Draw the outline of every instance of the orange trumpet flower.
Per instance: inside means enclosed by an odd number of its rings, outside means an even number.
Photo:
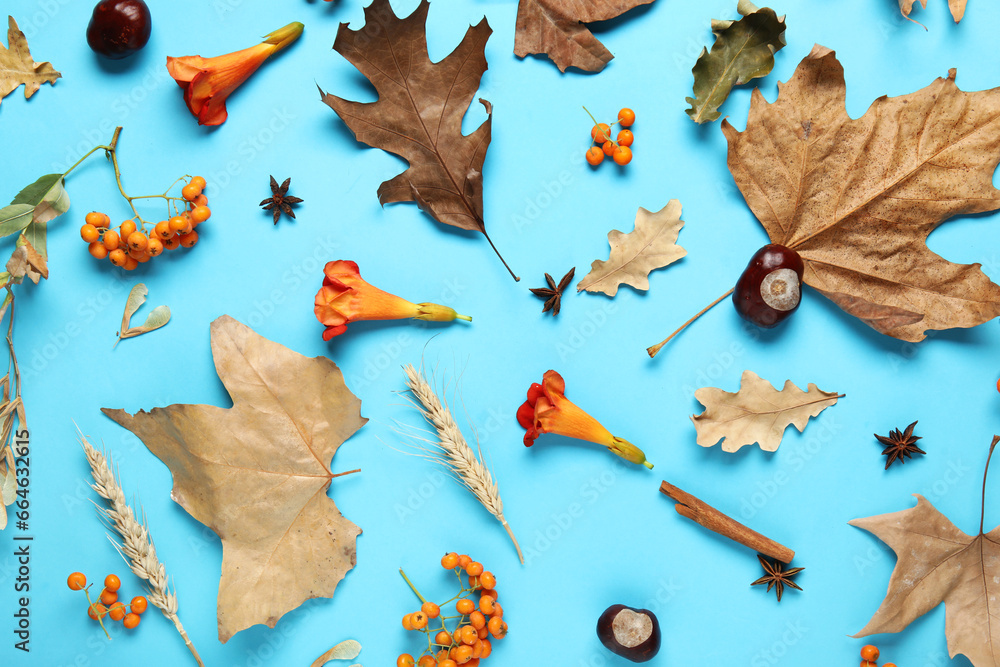
[[[612,434],[594,418],[565,397],[565,382],[557,371],[549,370],[543,375],[543,384],[533,383],[527,393],[527,401],[517,410],[517,422],[528,431],[523,438],[525,446],[532,446],[536,438],[543,433],[553,433],[601,444],[620,457],[633,463],[642,464],[651,470],[654,466],[647,461],[643,452],[631,443]]]
[[[358,265],[354,261],[338,260],[328,262],[324,269],[325,276],[322,287],[316,295],[314,312],[318,320],[327,327],[323,334],[324,340],[329,340],[345,331],[348,323],[361,320],[382,320],[412,318],[429,321],[452,321],[456,319],[471,321],[471,317],[460,315],[450,307],[429,303],[415,304],[370,285],[360,277]]]
[[[226,101],[229,95],[257,70],[270,56],[296,41],[303,31],[304,25],[298,22],[294,22],[267,35],[262,43],[243,50],[210,58],[198,56],[167,57],[168,72],[184,91],[184,99],[192,114],[196,116],[200,125],[221,125],[227,118]]]

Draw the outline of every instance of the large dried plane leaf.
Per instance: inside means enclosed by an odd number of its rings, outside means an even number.
[[[613,19],[638,6],[650,4],[655,0],[520,0],[517,13],[514,54],[522,58],[530,54],[546,54],[563,73],[569,66],[591,72],[600,72],[614,56],[590,31],[584,24]]]
[[[639,290],[649,290],[648,274],[655,269],[664,267],[686,256],[686,251],[675,242],[684,223],[681,219],[681,203],[674,198],[660,211],[653,213],[640,206],[635,220],[633,232],[626,234],[614,229],[607,235],[611,249],[608,261],[596,260],[592,263],[591,271],[577,284],[577,291],[602,292],[614,298],[621,284],[627,284]]]
[[[1000,192],[991,183],[1000,155],[1000,88],[977,92],[962,92],[955,84],[955,70],[920,91],[897,98],[878,98],[863,116],[854,120],[846,114],[844,70],[831,50],[816,45],[786,84],[779,84],[778,100],[771,104],[755,89],[746,130],[740,133],[725,120],[722,127],[729,142],[728,165],[749,206],[774,242],[797,250],[805,264],[804,281],[879,332],[908,341],[922,341],[927,330],[975,326],[1000,315],[1000,287],[990,281],[977,264],[962,265],[949,262],[926,247],[927,235],[952,216],[992,211],[1000,208]]]
[[[25,35],[19,29],[14,17],[8,16],[8,47],[0,46],[0,101],[23,83],[25,99],[30,98],[40,87],[43,82],[53,84],[62,75],[55,70],[49,62],[35,63],[31,56]]]
[[[966,10],[967,0],[948,0],[948,5],[954,20],[957,24],[962,19]],[[919,1],[920,5],[926,10],[927,0],[899,0],[900,9],[903,16],[909,18],[914,4]]]
[[[483,165],[491,137],[491,117],[467,137],[462,134],[462,121],[487,67],[484,48],[492,31],[485,18],[469,30],[454,51],[436,64],[428,57],[425,26],[429,3],[425,0],[407,18],[397,18],[387,0],[375,0],[365,10],[366,23],[360,30],[351,30],[346,23],[340,25],[333,48],[354,65],[376,88],[379,98],[373,103],[352,102],[322,91],[323,100],[342,118],[360,142],[394,153],[408,162],[406,171],[381,184],[377,193],[381,204],[411,201],[440,223],[486,234],[483,212]],[[491,115],[491,103],[480,100]]]
[[[897,562],[891,576],[886,597],[871,620],[855,637],[900,632],[916,619],[944,602],[946,617],[945,631],[950,656],[965,655],[975,667],[1000,667],[1000,625],[997,606],[1000,602],[1000,526],[988,533],[969,536],[960,530],[921,495],[915,493],[918,503],[916,507],[898,512],[854,520],[848,523],[872,533],[896,553]]]
[[[742,373],[740,390],[734,393],[711,387],[696,389],[695,398],[707,407],[703,413],[691,417],[697,431],[697,443],[704,447],[712,447],[721,440],[724,452],[736,452],[743,446],[758,443],[764,451],[773,452],[779,447],[785,429],[792,424],[802,433],[810,417],[816,416],[828,407],[835,405],[843,395],[821,390],[811,382],[805,392],[788,380],[780,391],[751,371],[747,370]]]
[[[172,497],[196,519],[218,533],[224,550],[218,601],[219,639],[224,642],[237,632],[260,622],[273,628],[281,616],[313,597],[332,597],[335,587],[356,563],[355,538],[362,530],[343,516],[326,493],[333,477],[328,465],[341,444],[368,421],[360,415],[360,400],[349,391],[337,366],[326,357],[307,358],[263,337],[226,315],[212,323],[211,343],[217,372],[233,401],[233,408],[180,404],[129,415],[122,410],[103,409],[104,413],[137,435],[174,475]]]
[[[718,108],[724,103],[733,87],[770,73],[774,65],[774,54],[785,46],[785,25],[783,16],[779,18],[773,9],[752,7],[752,11],[747,12],[745,5],[741,4],[739,12],[747,14],[740,20],[726,24],[718,22],[715,41],[710,52],[705,47],[692,70],[694,77],[693,97],[685,98],[692,107],[685,112],[698,124],[713,121],[721,116]]]

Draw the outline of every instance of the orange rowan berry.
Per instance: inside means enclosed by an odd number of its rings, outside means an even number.
[[[481,661],[477,658],[474,657],[465,663],[465,667],[478,667],[480,662]]]
[[[149,237],[145,252],[150,257],[154,257],[162,254],[164,248],[163,243],[161,240],[155,237]]]
[[[211,215],[210,207],[202,205],[204,206],[198,206],[191,210],[191,218],[193,223],[197,224],[209,219]]]
[[[405,614],[402,619],[402,626],[407,630],[413,630],[412,621],[412,614]]]
[[[191,232],[181,235],[179,238],[180,245],[186,248],[193,247],[198,241],[199,237],[197,231],[189,231]]]
[[[464,569],[473,560],[469,556],[465,554],[458,555],[458,566]]]
[[[110,574],[106,576],[104,582],[105,586],[105,590],[115,592],[119,590],[121,586],[121,582],[119,577],[114,574]]]
[[[482,652],[480,656],[481,659],[485,659],[491,654],[492,650],[492,646],[491,642],[487,639],[484,638],[480,640],[482,643]]]
[[[602,149],[603,153],[607,156],[612,156],[617,146],[613,141],[609,140],[602,143]]]
[[[119,248],[111,251],[108,256],[110,261],[114,266],[123,267],[126,263],[128,257],[124,250]]]
[[[100,236],[98,229],[93,224],[85,223],[80,230],[80,236],[85,242],[90,243],[97,241]]]
[[[98,242],[93,242],[88,245],[88,250],[91,255],[97,259],[104,259],[108,254],[108,250],[101,242],[97,241]]]
[[[451,657],[459,665],[468,663],[472,658],[472,647],[465,645],[452,649]]]
[[[498,616],[494,616],[489,622],[487,627],[491,635],[500,640],[506,636],[508,629],[506,622]]]
[[[443,630],[438,632],[435,636],[434,640],[436,644],[446,646],[450,646],[452,643],[452,639],[451,634]]]
[[[460,637],[463,644],[471,646],[478,638],[476,629],[470,625],[467,625],[460,628]]]
[[[108,230],[104,233],[102,241],[107,250],[112,251],[116,249],[120,246],[120,235],[114,230]]]
[[[635,122],[635,114],[633,110],[629,108],[623,108],[619,111],[618,118],[619,124],[623,127],[629,127]]]
[[[123,622],[124,627],[129,629],[133,629],[137,627],[140,623],[141,619],[139,615],[134,613],[129,613],[124,617]]]
[[[148,244],[148,238],[142,231],[136,231],[127,236],[128,245],[131,250],[144,251]]]
[[[198,190],[202,190],[206,187],[207,183],[205,179],[201,176],[197,175],[193,176],[189,182],[189,184],[195,186]]]
[[[494,589],[496,585],[496,579],[492,572],[484,571],[479,577],[479,581],[484,589]]]
[[[482,644],[482,640],[477,637],[472,645],[473,653],[472,657],[475,659],[481,657],[482,652],[483,648]]]
[[[108,616],[115,621],[122,621],[127,614],[127,609],[123,603],[119,602],[115,602],[109,609]]]
[[[868,661],[876,661],[879,657],[880,653],[878,648],[873,645],[865,645],[860,652],[861,658]]]
[[[466,615],[471,614],[475,610],[475,606],[472,600],[465,598],[456,601],[456,609],[459,614]]]
[[[67,579],[67,585],[72,590],[82,590],[86,585],[87,580],[85,575],[80,572],[72,572]]]
[[[426,614],[428,618],[432,619],[437,618],[440,614],[440,609],[438,605],[432,602],[427,601],[423,603],[420,610]]]
[[[483,612],[476,610],[478,611],[473,611],[470,615],[470,624],[477,630],[478,630],[486,626],[487,622],[485,616]]]
[[[396,667],[413,667],[415,664],[413,656],[409,654],[401,654],[396,661]]]
[[[105,214],[95,211],[86,214],[85,219],[86,223],[98,228],[107,226],[105,223]]]
[[[180,247],[180,240],[178,235],[174,234],[172,236],[162,241],[163,247],[167,250],[172,250]]]
[[[494,610],[492,616],[496,618],[503,618],[503,610],[501,606],[498,602],[494,602]]]
[[[92,619],[97,620],[104,617],[107,613],[107,608],[103,604],[97,603],[92,603],[88,608],[88,614]]]
[[[471,590],[475,590],[481,587],[478,576],[468,576],[468,588]]]
[[[130,255],[128,255],[122,268],[128,271],[131,271],[137,268],[139,262],[135,258]]]
[[[202,188],[197,186],[192,183],[188,183],[190,184],[184,186],[181,191],[182,197],[186,200],[191,201],[195,199],[200,193],[201,195]]]
[[[105,589],[101,592],[100,599],[101,603],[107,606],[109,606],[118,601],[118,597],[117,592]]]
[[[862,660],[860,663],[860,667],[877,667],[877,663],[872,661]]]
[[[135,222],[131,220],[126,221],[122,222],[119,228],[119,233],[122,239],[126,239],[134,232],[136,231],[137,227]]]
[[[628,164],[632,159],[632,150],[627,146],[619,146],[614,150],[613,157],[616,164],[624,166]]]
[[[438,667],[457,667],[457,663],[449,658],[442,660],[438,659]]]
[[[183,229],[187,226],[188,222],[184,217],[180,216],[175,216],[169,219],[168,224],[169,228],[174,232],[178,232]]]
[[[488,627],[485,625],[481,628],[479,628],[477,632],[479,639],[486,639],[489,635]]]
[[[208,198],[203,194],[199,194],[191,203],[197,206],[207,206]]]
[[[427,626],[428,622],[428,615],[421,611],[410,614],[410,622],[413,630],[421,630]]]
[[[458,566],[458,562],[459,558],[457,553],[451,552],[444,555],[441,560],[441,564],[443,568],[448,569],[453,569]]]
[[[598,143],[602,143],[610,137],[610,128],[608,124],[604,123],[599,123],[594,125],[591,132],[592,140]]]
[[[465,568],[468,575],[478,577],[483,571],[483,567],[481,563],[474,561],[468,564]]]
[[[882,667],[897,667],[895,663],[887,663]]]
[[[491,597],[495,600],[499,599],[497,591],[491,588],[484,588],[480,593],[481,596],[487,596]]]
[[[438,662],[439,667],[445,663],[445,662],[450,660],[448,656],[450,649],[443,649],[439,651],[435,656]],[[453,665],[455,664],[452,660],[451,663]]]
[[[632,132],[627,129],[622,129],[618,134],[616,139],[618,144],[622,146],[631,146],[634,140],[634,136]]]
[[[418,667],[436,667],[437,662],[432,656],[426,655],[421,657],[417,663]]]
[[[153,235],[162,240],[169,238],[173,233],[167,221],[160,221],[154,226]]]
[[[586,151],[586,161],[592,166],[598,166],[603,161],[605,156],[601,148],[593,146]]]
[[[481,596],[479,603],[479,609],[481,613],[488,616],[492,616],[496,610],[496,602],[491,596]]]

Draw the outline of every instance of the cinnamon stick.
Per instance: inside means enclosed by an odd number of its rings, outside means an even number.
[[[794,551],[756,532],[688,493],[663,480],[660,491],[677,502],[675,508],[678,513],[719,534],[743,545],[757,552],[787,564],[791,562],[794,556]]]

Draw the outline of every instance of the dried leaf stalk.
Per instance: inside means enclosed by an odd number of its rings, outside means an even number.
[[[407,364],[403,369],[407,377],[407,385],[415,400],[415,405],[437,432],[438,442],[428,441],[435,449],[426,451],[426,456],[448,469],[480,502],[502,525],[510,537],[517,551],[520,562],[524,565],[524,558],[516,538],[503,513],[503,505],[497,485],[489,469],[482,461],[482,453],[479,447],[475,450],[467,443],[448,406],[436,393],[433,387],[413,365]]]
[[[150,603],[157,607],[173,623],[200,667],[205,666],[177,616],[178,605],[175,592],[169,589],[169,581],[163,564],[159,561],[146,524],[144,512],[140,521],[125,499],[114,464],[107,454],[94,448],[81,433],[80,439],[92,472],[94,482],[91,486],[97,494],[108,502],[109,507],[98,506],[97,511],[102,520],[122,537],[120,542],[109,536],[119,553],[126,561],[134,574],[147,582]]]

